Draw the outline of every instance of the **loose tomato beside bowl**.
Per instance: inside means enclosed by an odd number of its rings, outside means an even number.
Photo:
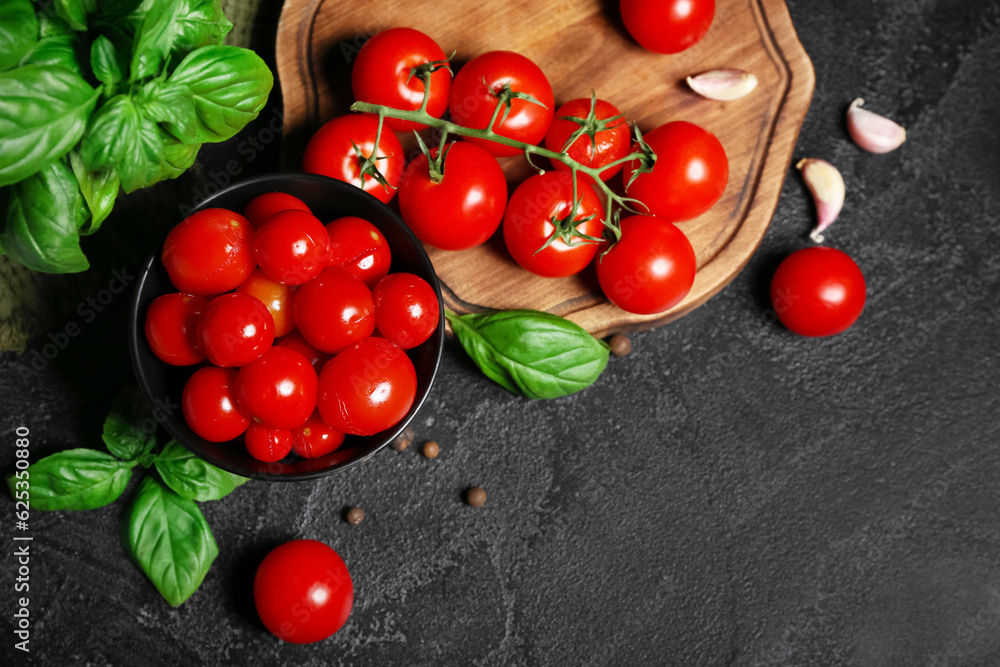
[[[243,476],[274,481],[291,481],[312,479],[349,469],[367,459],[390,442],[405,429],[427,397],[437,372],[444,340],[444,316],[439,312],[438,325],[428,340],[404,352],[415,371],[414,397],[411,407],[393,426],[371,435],[347,435],[342,446],[329,453],[310,458],[293,454],[271,462],[261,461],[250,455],[242,437],[214,443],[200,437],[185,422],[182,406],[183,387],[198,366],[174,366],[161,361],[148,344],[144,328],[148,308],[159,296],[178,291],[172,286],[158,248],[140,275],[130,314],[130,350],[134,369],[140,387],[170,434],[196,454],[218,467]],[[394,212],[384,204],[355,186],[324,176],[312,174],[278,174],[258,177],[230,186],[202,202],[197,210],[226,209],[239,212],[254,198],[266,193],[281,192],[303,201],[316,217],[326,223],[342,217],[353,216],[369,221],[387,241],[392,254],[390,271],[418,276],[431,286],[438,299],[438,308],[443,303],[438,280],[432,265],[419,241]],[[178,221],[188,216],[178,212]]]

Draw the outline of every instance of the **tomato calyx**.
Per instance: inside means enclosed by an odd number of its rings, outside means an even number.
[[[420,135],[416,131],[414,134],[417,141],[419,150],[427,159],[429,177],[432,183],[437,184],[441,183],[444,178],[444,166],[448,151],[455,142],[447,142],[447,131],[442,132],[439,144],[435,153],[432,153]]]
[[[453,51],[451,55],[441,60],[429,61],[416,66],[412,67],[407,78],[407,83],[415,77],[419,78],[423,83],[425,92],[420,109],[422,111],[426,111],[428,103],[430,99],[429,91],[431,76],[436,72],[443,69],[448,71],[454,77],[454,71],[450,68],[450,63],[457,51]]]
[[[634,171],[631,177],[625,185],[626,192],[637,177],[643,174],[652,172],[656,161],[657,157],[654,151],[644,139],[637,125],[633,125],[633,129],[636,139],[636,146],[638,153],[630,157],[638,161],[639,165]]]
[[[587,234],[578,230],[578,226],[594,219],[596,216],[592,214],[587,216],[577,218],[577,214],[583,198],[577,195],[577,179],[574,173],[573,184],[573,203],[568,214],[562,218],[552,217],[550,221],[554,228],[553,232],[544,243],[534,254],[538,254],[559,239],[568,247],[575,247],[588,244],[599,244],[604,242],[603,238]]]
[[[381,140],[385,116],[382,112],[378,114],[379,120],[374,143],[374,147],[371,154],[366,156],[360,147],[352,139],[351,144],[357,156],[357,160],[359,171],[359,178],[363,184],[366,177],[374,180],[381,185],[386,192],[394,188],[378,168],[377,161],[388,159],[386,155],[378,155],[378,151]],[[425,95],[425,103],[427,98]]]
[[[560,116],[559,120],[566,120],[580,125],[566,140],[561,149],[564,154],[581,136],[587,136],[593,150],[597,149],[596,135],[601,132],[609,130],[619,126],[623,122],[624,114],[620,113],[614,116],[602,119],[598,118],[596,112],[597,100],[596,91],[592,89],[590,109],[586,118],[579,118],[575,116]]]
[[[502,112],[499,122],[501,124],[506,121],[512,108],[513,100],[518,99],[546,108],[546,105],[533,96],[527,93],[514,90],[509,81],[503,83],[499,89],[491,89],[490,93],[498,99],[498,104],[488,127],[492,129],[496,126],[498,115]],[[488,89],[489,87],[484,77],[483,83]]]

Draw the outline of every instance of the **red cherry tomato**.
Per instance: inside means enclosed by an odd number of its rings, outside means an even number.
[[[301,333],[297,329],[274,344],[278,345],[288,347],[302,354],[311,364],[318,373],[326,361],[330,359],[332,355],[318,350],[312,346],[302,337]]]
[[[403,272],[390,274],[379,282],[374,291],[375,315],[376,328],[380,336],[394,343],[404,349],[410,349],[419,345],[428,340],[437,328],[440,317],[440,305],[434,288],[422,278],[413,274]]]
[[[482,244],[496,231],[502,220],[507,200],[507,183],[502,169],[492,154],[473,144],[461,142],[448,145],[440,178],[430,175],[428,158],[421,154],[405,170],[399,189],[399,205],[403,219],[420,241],[444,250],[462,250]],[[439,149],[433,148],[430,155],[436,157]]]
[[[259,228],[269,217],[286,210],[301,210],[307,212],[311,212],[308,206],[301,200],[289,194],[281,192],[268,192],[260,195],[252,199],[246,206],[243,214],[254,228]]]
[[[678,121],[664,124],[643,137],[658,157],[651,172],[638,175],[626,189],[627,196],[637,199],[648,208],[650,214],[674,223],[695,218],[710,209],[719,199],[725,190],[729,174],[728,160],[722,145],[714,135],[693,123]],[[628,184],[640,163],[636,160],[625,165],[623,179]]]
[[[324,422],[336,429],[353,435],[372,435],[394,426],[407,414],[416,397],[416,375],[414,367],[406,353],[396,345],[380,337],[369,337],[338,354],[326,364],[320,374],[317,406]]]
[[[389,127],[383,127],[379,140],[375,164],[389,185],[384,186],[369,174],[361,174],[362,161],[376,153],[377,117],[366,114],[353,114],[336,118],[323,125],[310,140],[305,151],[303,166],[305,172],[325,175],[360,187],[380,200],[387,203],[394,195],[402,174],[405,158],[401,144]],[[361,151],[362,155],[358,155],[355,146]]]
[[[323,543],[312,540],[293,540],[277,547],[266,556],[258,567],[253,586],[255,605],[262,622],[269,631],[283,641],[299,644],[321,641],[339,630],[349,617],[353,604],[353,584],[345,563],[335,551]]]
[[[304,458],[317,458],[333,452],[340,447],[345,438],[345,434],[327,425],[322,419],[317,410],[300,426],[293,431],[293,451],[298,455]]]
[[[205,355],[198,346],[197,331],[197,321],[202,311],[208,303],[206,298],[182,293],[171,293],[159,297],[152,302],[147,310],[144,330],[149,347],[160,360],[172,365],[181,366],[193,365],[205,359]]]
[[[603,100],[595,100],[592,112],[590,99],[578,98],[564,104],[556,110],[554,119],[545,137],[545,147],[556,152],[565,152],[575,160],[588,167],[597,168],[610,164],[627,156],[631,148],[631,132],[627,122],[615,106]],[[605,182],[621,170],[621,163],[600,172],[600,178]],[[568,166],[559,161],[553,161],[554,169],[569,170]],[[567,147],[566,142],[582,128],[583,132]]]
[[[830,247],[809,247],[794,252],[782,261],[772,279],[770,290],[773,307],[782,323],[792,331],[804,336],[816,337],[833,335],[842,332],[855,323],[862,313],[866,300],[866,283],[860,268],[846,253]]]
[[[358,277],[341,268],[329,268],[299,289],[296,296],[295,320],[299,330],[307,342],[318,350],[335,354],[372,334],[374,329],[374,305],[372,293]]]
[[[188,380],[182,392],[182,412],[189,427],[200,437],[211,442],[224,442],[240,436],[248,427],[250,420],[238,409],[235,394],[235,383],[238,370],[211,366],[199,368]]]
[[[674,224],[648,216],[631,216],[620,221],[622,238],[597,260],[597,276],[603,293],[613,303],[629,313],[648,314],[663,312],[680,302],[691,289],[696,271],[696,257],[689,240]]]
[[[266,306],[258,299],[248,294],[236,292],[215,297],[207,304],[198,320],[197,331],[199,346],[211,363],[224,367],[242,366],[257,358],[272,345],[274,338],[274,322]]]
[[[424,33],[410,28],[393,28],[379,32],[368,40],[358,53],[352,69],[351,80],[355,100],[377,104],[404,110],[415,110],[421,107],[425,93],[424,81],[413,73],[413,69],[424,64],[445,61],[447,57],[438,44]],[[431,74],[428,100],[426,111],[435,118],[440,118],[446,109],[451,82],[451,72],[446,68],[439,68]],[[411,121],[385,118],[386,125],[395,131],[408,132],[426,127],[422,124]]]
[[[678,53],[692,46],[703,38],[710,28],[715,12],[715,0],[621,0],[620,5],[621,16],[627,30],[644,49],[659,53]]]
[[[573,217],[576,231],[569,239],[569,243],[559,238],[542,249],[555,230],[552,220],[569,218],[573,205],[573,187],[571,173],[564,171],[553,171],[529,177],[516,188],[508,204],[503,224],[503,234],[506,245],[515,261],[524,268],[538,275],[549,277],[569,276],[582,271],[594,257],[602,243],[584,241],[577,233],[600,239],[604,229],[602,203],[591,186],[582,179],[578,179],[577,198],[580,202]]]
[[[316,405],[317,375],[313,367],[303,355],[288,347],[274,346],[267,350],[257,359],[241,368],[236,379],[235,391],[240,410],[245,414],[261,421],[272,428],[283,429],[294,429],[301,425],[312,413]]]
[[[274,337],[285,336],[295,329],[294,316],[294,300],[295,292],[293,288],[273,280],[258,268],[241,285],[236,288],[237,292],[248,294],[256,298],[262,302],[271,314],[274,325]]]
[[[327,266],[343,268],[361,279],[370,289],[389,272],[391,261],[391,252],[387,241],[375,225],[361,218],[350,216],[336,219],[326,225],[329,242],[329,256]]]
[[[169,232],[164,243],[161,259],[171,282],[179,291],[201,296],[212,296],[232,290],[247,278],[256,265],[251,248],[254,235],[254,229],[243,216],[228,210],[217,208],[211,208],[197,212],[186,218]]]
[[[274,429],[261,422],[255,421],[250,423],[244,435],[245,445],[249,454],[254,458],[263,462],[274,462],[283,459],[291,452],[293,444],[293,436],[292,431],[285,429]]]
[[[315,277],[325,268],[328,255],[328,236],[322,223],[309,212],[297,210],[287,210],[270,217],[257,231],[253,246],[255,258],[261,270],[273,280],[286,285],[300,285]]]
[[[532,96],[540,105],[521,98],[513,99],[506,119],[501,111],[492,127],[498,135],[532,144],[538,144],[543,140],[552,120],[554,103],[552,87],[540,68],[528,58],[510,51],[491,51],[475,57],[459,70],[453,82],[449,99],[449,109],[455,122],[466,127],[480,129],[488,127],[498,103],[497,95],[506,84],[514,91]],[[511,156],[519,154],[520,150],[492,141],[469,137],[470,142],[478,144],[495,156]]]

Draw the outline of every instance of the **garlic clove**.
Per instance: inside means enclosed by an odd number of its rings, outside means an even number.
[[[894,150],[904,143],[906,139],[906,130],[895,122],[885,117],[861,108],[864,103],[863,98],[857,98],[850,106],[847,113],[847,121],[849,133],[855,142],[863,149],[876,154],[883,154]]]
[[[845,183],[841,174],[837,168],[825,160],[810,158],[799,160],[796,166],[814,198],[817,212],[817,225],[810,234],[810,238],[817,243],[821,243],[825,240],[821,233],[835,221],[843,207],[846,191]]]
[[[709,71],[693,76],[689,76],[685,79],[692,90],[706,98],[722,101],[730,101],[742,98],[754,90],[758,83],[757,78],[754,74],[740,69],[729,68]]]

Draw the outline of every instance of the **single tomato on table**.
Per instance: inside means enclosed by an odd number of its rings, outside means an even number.
[[[666,311],[681,301],[691,289],[696,273],[696,258],[692,245],[682,231],[674,224],[649,216],[636,215],[620,220],[621,236],[597,261],[597,275],[602,291],[611,302],[626,311],[639,314],[652,314]]]
[[[416,110],[422,106],[425,95],[424,80],[415,74],[417,67],[430,71],[429,93],[426,112],[439,119],[447,108],[452,75],[447,66],[447,56],[438,44],[426,34],[412,28],[400,27],[381,31],[369,39],[358,52],[351,74],[352,91],[356,100],[406,110]],[[391,129],[402,132],[423,129],[425,125],[412,121],[386,118],[385,123]]]
[[[833,248],[816,246],[798,250],[784,259],[773,276],[770,288],[772,304],[779,319],[788,329],[803,336],[816,337],[828,336],[840,333],[854,324],[862,313],[866,300],[866,282],[860,269],[851,257],[842,251]]]
[[[625,158],[631,150],[631,131],[621,112],[614,105],[595,96],[591,99],[579,98],[565,103],[555,111],[555,116],[545,137],[545,147],[552,151],[563,152],[586,167],[599,168]],[[618,164],[600,171],[600,179],[606,181],[619,172],[624,164]],[[569,166],[557,160],[552,162],[556,170],[569,170]]]
[[[303,164],[303,171],[327,176],[358,186],[384,203],[389,202],[394,196],[402,174],[405,158],[401,144],[388,126],[383,126],[380,136],[378,132],[378,117],[368,114],[351,114],[336,118],[326,123],[315,133],[306,146]],[[370,161],[371,165],[362,172],[363,167]]]
[[[495,157],[479,146],[464,141],[446,145],[444,160],[437,160],[439,151],[437,147],[430,149],[431,160],[424,153],[413,160],[405,171],[399,187],[399,204],[402,217],[420,241],[443,250],[463,250],[480,245],[492,236],[502,221],[507,201],[507,184],[503,171]]]
[[[602,202],[592,188],[584,179],[578,179],[576,195],[577,204],[574,208],[573,179],[569,171],[552,171],[529,177],[516,188],[508,204],[503,223],[503,233],[506,246],[514,259],[519,265],[537,275],[548,277],[561,277],[579,273],[589,264],[603,244],[601,237],[604,229]]]
[[[553,117],[554,97],[551,85],[540,68],[527,57],[511,51],[492,51],[476,56],[461,68],[454,78],[449,97],[449,110],[456,123],[473,129],[487,129],[502,96],[511,96],[509,113],[505,115],[502,108],[492,126],[493,131],[504,137],[532,144],[539,144],[545,136]],[[469,142],[479,145],[492,154],[501,157],[517,155],[520,150],[494,141],[476,138],[465,138]]]
[[[252,587],[256,609],[265,627],[281,640],[299,644],[316,642],[327,638],[341,628],[349,617],[353,604],[353,584],[344,560],[330,546],[314,540],[293,540],[280,545],[267,554],[257,569]]]
[[[681,52],[692,46],[702,39],[711,26],[715,12],[715,0],[620,0],[621,16],[627,30],[643,48],[654,52],[668,54]]]
[[[724,147],[714,135],[698,125],[684,121],[675,121],[663,125],[642,137],[657,156],[651,171],[641,174],[642,160],[637,159],[625,164],[623,175],[627,196],[639,200],[638,208],[647,207],[649,214],[671,222],[685,221],[706,213],[721,197],[728,183],[729,166]]]

